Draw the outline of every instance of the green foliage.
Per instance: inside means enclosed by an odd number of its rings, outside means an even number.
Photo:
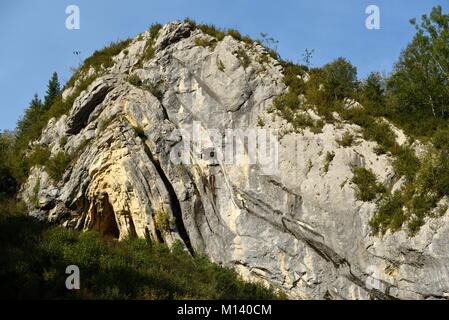
[[[415,25],[417,32],[413,40],[402,53],[393,73],[388,82],[389,106],[392,110],[392,115],[397,123],[404,127],[410,134],[421,136],[429,136],[442,125],[446,125],[449,115],[449,14],[443,14],[441,6],[433,7],[430,16],[423,15],[421,25],[414,20],[410,21]]]
[[[37,145],[32,150],[26,157],[26,161],[25,162],[28,168],[28,170],[32,167],[37,165],[44,166],[50,157],[51,156],[51,152],[49,148],[45,146]]]
[[[1,298],[16,299],[277,299],[286,297],[277,294],[259,284],[246,283],[232,270],[215,265],[200,255],[191,256],[177,243],[171,250],[165,245],[149,243],[141,239],[129,239],[119,242],[103,239],[95,232],[81,233],[59,227],[51,227],[19,213],[23,210],[18,204],[10,206],[11,211],[0,214],[0,265],[0,283],[2,283]],[[70,291],[65,288],[66,270],[67,265],[78,265],[81,273],[81,290]],[[0,205],[0,212],[6,207]]]
[[[305,112],[307,106],[301,98],[305,92],[305,84],[301,77],[304,75],[305,70],[303,66],[299,66],[287,61],[283,61],[282,64],[284,68],[284,83],[289,86],[287,93],[276,96],[273,101],[273,106],[285,120],[293,125],[293,127],[297,132],[307,127],[309,127],[312,132],[320,132],[323,125],[324,125],[321,120],[314,120],[309,114]]]
[[[226,32],[215,26],[211,24],[199,24],[195,27],[199,29],[204,33],[207,34],[215,38],[219,41],[223,40],[226,34]]]
[[[104,130],[105,129],[114,121],[114,117],[109,117],[111,118],[103,119],[100,121],[98,126],[100,130]]]
[[[172,228],[174,227],[175,223],[175,221],[166,210],[162,209],[160,209],[154,211],[153,215],[156,229],[160,231],[160,232],[164,234],[169,233]]]
[[[236,52],[237,56],[239,59],[243,68],[245,69],[250,65],[251,61],[251,60],[247,54],[245,49],[243,48],[239,48]]]
[[[362,82],[359,94],[358,95],[358,100],[371,115],[378,116],[382,116],[386,115],[386,85],[385,80],[379,72],[374,72],[369,74],[367,78]]]
[[[133,74],[128,77],[128,82],[133,85],[139,87],[141,87],[143,83],[139,76],[137,74]]]
[[[14,146],[15,138],[12,132],[0,132],[0,200],[13,197],[19,188],[18,183],[14,176],[14,168],[11,161],[14,150]]]
[[[341,139],[337,139],[336,141],[340,146],[345,147],[350,147],[353,145],[354,141],[355,140],[353,135],[348,131],[346,131],[343,135]]]
[[[38,179],[37,178],[36,183],[33,189],[33,197],[32,201],[35,205],[37,207],[39,203],[39,195],[41,183],[41,180],[39,176]]]
[[[160,101],[162,101],[164,94],[162,87],[160,83],[155,83],[145,82],[142,86],[143,89],[148,91]]]
[[[402,226],[405,221],[406,221],[406,217],[403,210],[404,202],[403,196],[401,192],[397,192],[392,195],[389,195],[383,198],[380,203],[377,211],[374,215],[369,222],[371,229],[373,234],[384,234],[389,228],[393,231],[399,230]]]
[[[158,23],[155,23],[151,25],[149,29],[149,34],[151,39],[156,40],[159,32],[162,27],[162,25]]]
[[[98,73],[114,65],[113,57],[117,55],[127,47],[131,43],[131,39],[127,39],[122,41],[112,42],[104,48],[100,50],[95,51],[92,56],[91,56],[84,61],[83,65],[80,69],[80,72],[87,72],[92,66]],[[72,83],[69,81],[68,85],[71,86]]]
[[[161,86],[161,83],[152,83],[148,81],[142,81],[138,75],[134,74],[128,77],[128,82],[135,86],[143,89],[148,91],[160,101],[162,101],[164,93]]]
[[[430,152],[424,160],[423,158],[422,164],[416,174],[416,193],[419,195],[423,195],[430,194],[435,195],[438,199],[449,194],[449,159],[447,155],[436,152]]]
[[[67,169],[67,168],[74,158],[64,152],[60,151],[54,156],[49,158],[45,165],[45,168],[50,177],[55,181],[58,182],[61,180],[63,175]]]
[[[154,57],[155,53],[154,45],[157,38],[159,32],[162,27],[162,25],[158,23],[154,23],[156,24],[151,25],[149,29],[149,32],[150,38],[147,42],[144,50],[143,59],[145,61],[151,60]]]
[[[211,48],[209,49],[214,50],[217,44],[217,40],[215,39],[208,39],[203,37],[199,37],[195,39],[195,43],[197,46],[201,46],[207,48]]]
[[[252,44],[255,42],[248,36],[244,36],[238,31],[232,28],[228,29],[222,29],[212,24],[199,24],[189,18],[185,18],[184,22],[189,24],[194,30],[197,29],[201,30],[204,33],[211,36],[217,40],[215,41],[219,41],[223,40],[226,35],[228,35],[239,41],[243,41],[247,44]]]
[[[341,113],[342,118],[358,125],[362,127],[362,131],[363,137],[367,140],[375,141],[378,145],[375,150],[377,154],[383,154],[389,152],[396,155],[399,147],[396,142],[396,136],[389,124],[373,116],[368,112],[363,109],[351,109],[349,110],[342,110]]]
[[[325,158],[324,164],[324,168],[323,169],[326,174],[329,170],[329,167],[335,156],[335,154],[336,153],[327,151]]]
[[[447,152],[449,151],[449,129],[445,128],[439,128],[435,133],[432,138],[432,142],[433,146],[439,150],[443,150]]]
[[[358,200],[367,202],[375,200],[378,194],[384,193],[386,191],[384,186],[378,182],[375,174],[370,169],[362,168],[353,168],[353,174],[352,183],[354,183],[356,187],[356,197]]]
[[[310,79],[307,84],[306,93],[307,98],[314,104],[318,106],[323,106],[332,107],[337,102],[349,97],[353,97],[356,91],[358,83],[357,80],[357,69],[344,58],[338,58],[331,63],[327,64],[321,69],[312,69],[310,75]]]
[[[223,62],[219,59],[217,59],[217,67],[219,71],[224,72],[225,70],[225,66]]]
[[[61,91],[60,84],[58,79],[58,75],[55,71],[52,75],[51,79],[49,81],[47,88],[45,100],[45,104],[46,109],[50,108],[53,103],[55,102],[56,98],[60,95]]]
[[[410,147],[404,146],[400,147],[398,146],[394,148],[393,153],[395,157],[393,164],[394,169],[397,176],[405,176],[409,182],[413,181],[415,175],[419,167],[420,163],[414,152]]]
[[[64,136],[60,138],[59,144],[61,148],[64,148],[67,143],[68,139],[66,135],[64,135]]]

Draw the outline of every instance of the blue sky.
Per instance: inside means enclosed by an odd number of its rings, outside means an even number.
[[[408,22],[410,18],[429,13],[433,5],[442,5],[445,12],[449,9],[449,0],[290,0],[224,0],[129,0],[124,1],[52,0],[29,1],[17,0],[0,0],[0,129],[13,129],[35,92],[41,97],[45,94],[47,82],[53,71],[57,71],[62,82],[68,80],[71,74],[70,67],[75,67],[95,50],[115,40],[127,38],[145,30],[154,22],[164,22],[190,17],[199,22],[213,23],[221,27],[232,27],[255,38],[259,38],[260,32],[266,32],[279,41],[278,51],[284,59],[299,61],[305,49],[314,49],[313,66],[320,66],[340,56],[348,58],[358,69],[360,78],[372,71],[390,72],[401,51],[413,37],[414,29]],[[72,4],[79,5],[81,16],[81,30],[69,30],[65,29],[66,7]],[[380,7],[381,30],[368,30],[365,26],[365,8],[371,4]],[[81,51],[82,58],[74,55],[72,51]]]

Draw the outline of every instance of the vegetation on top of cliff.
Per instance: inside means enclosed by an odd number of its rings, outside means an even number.
[[[212,263],[204,257],[196,254],[192,256],[185,252],[180,245],[175,245],[170,249],[165,245],[150,243],[143,239],[129,239],[119,242],[103,239],[94,230],[84,233],[59,227],[52,227],[23,214],[23,207],[14,205],[2,206],[0,208],[0,260],[0,282],[2,286],[0,297],[10,299],[189,299],[278,299],[286,297],[263,285],[244,282],[236,272]],[[65,271],[68,265],[75,265],[80,268],[81,278],[81,290],[67,290],[65,286],[67,275]]]
[[[185,18],[183,22],[190,25],[193,30],[198,29],[204,33],[216,39],[215,41],[209,41],[199,40],[197,44],[204,47],[211,47],[215,46],[217,41],[220,41],[224,39],[224,37],[228,35],[232,37],[236,40],[244,42],[246,44],[251,45],[257,43],[263,46],[267,51],[268,55],[275,59],[280,58],[274,47],[272,45],[278,42],[271,37],[264,33],[261,34],[262,39],[253,40],[252,38],[246,35],[242,35],[238,30],[231,28],[227,29],[223,29],[216,26],[212,24],[200,24],[189,18]]]
[[[78,79],[83,75],[87,74],[91,67],[98,73],[102,72],[106,69],[112,67],[114,64],[113,57],[117,55],[127,47],[131,43],[131,39],[127,39],[122,41],[112,42],[107,46],[100,50],[96,50],[92,55],[86,59],[82,65],[72,76],[66,84],[66,88],[73,87]]]
[[[343,58],[339,58],[321,68],[311,68],[283,61],[285,83],[288,87],[288,91],[274,99],[274,110],[291,124],[296,131],[308,128],[315,133],[326,122],[340,121],[334,117],[335,112],[344,120],[361,126],[364,139],[376,141],[378,145],[374,151],[378,154],[389,154],[392,158],[397,180],[404,176],[406,180],[405,186],[394,195],[383,192],[378,201],[378,210],[371,220],[371,226],[374,234],[398,230],[406,223],[411,234],[416,233],[423,224],[426,216],[432,216],[440,199],[449,195],[449,172],[446,168],[449,141],[449,14],[443,14],[441,6],[436,6],[429,16],[423,14],[421,23],[411,20],[417,31],[413,40],[402,53],[390,77],[384,77],[377,73],[372,73],[363,81],[357,80],[357,70],[350,62]],[[356,169],[354,179],[359,199],[374,200],[378,194],[374,176]],[[399,127],[410,137],[435,146],[427,150],[428,156],[420,161],[415,154],[411,144],[399,145],[396,141],[396,136],[390,125],[384,119]],[[313,109],[324,121],[314,120],[304,111]],[[347,107],[348,98],[360,102],[363,107]],[[425,191],[418,187],[423,184],[427,186]],[[341,143],[350,145],[349,136],[346,141]]]

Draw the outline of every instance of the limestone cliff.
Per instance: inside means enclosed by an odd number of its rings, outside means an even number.
[[[228,35],[218,42],[185,22],[164,25],[154,38],[147,32],[132,40],[128,47],[115,57],[113,66],[104,70],[91,85],[77,97],[68,115],[50,121],[37,144],[50,147],[53,155],[63,152],[74,157],[60,181],[52,180],[43,167],[34,167],[21,193],[33,216],[72,228],[99,230],[103,235],[121,239],[129,235],[170,243],[180,240],[188,250],[197,250],[218,263],[232,267],[248,279],[266,281],[280,287],[292,298],[309,299],[332,299],[405,298],[420,299],[449,297],[449,214],[429,220],[412,239],[405,232],[387,233],[384,237],[371,236],[368,222],[375,210],[375,203],[357,201],[352,183],[352,166],[370,168],[389,190],[399,187],[389,157],[374,153],[375,143],[361,139],[358,126],[343,121],[325,125],[322,132],[294,132],[285,120],[270,112],[274,97],[287,90],[283,80],[283,68],[261,45],[237,40]],[[213,132],[220,137],[225,136],[228,129],[254,130],[263,129],[275,133],[275,159],[266,166],[251,161],[247,146],[245,156],[235,163],[228,163],[218,156],[221,146],[204,134],[199,148],[181,149],[185,139],[183,132]],[[357,143],[350,147],[343,147],[336,142],[347,131],[357,137]],[[141,59],[150,41],[155,55],[146,61]],[[188,162],[174,163],[174,152],[181,153]],[[66,88],[64,98],[72,93],[75,88]],[[236,145],[245,142],[237,136]],[[84,77],[96,72],[91,69]]]

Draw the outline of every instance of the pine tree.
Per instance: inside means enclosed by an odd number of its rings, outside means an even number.
[[[39,131],[35,128],[39,126],[44,114],[44,107],[40,99],[36,93],[25,112],[24,116],[20,119],[17,125],[16,133],[18,142],[16,143],[25,145],[32,139],[36,139],[40,133]]]
[[[55,101],[58,96],[59,95],[61,90],[60,85],[58,78],[58,76],[56,72],[54,72],[50,80],[49,81],[45,98],[44,107],[45,105],[46,110],[48,110]]]

